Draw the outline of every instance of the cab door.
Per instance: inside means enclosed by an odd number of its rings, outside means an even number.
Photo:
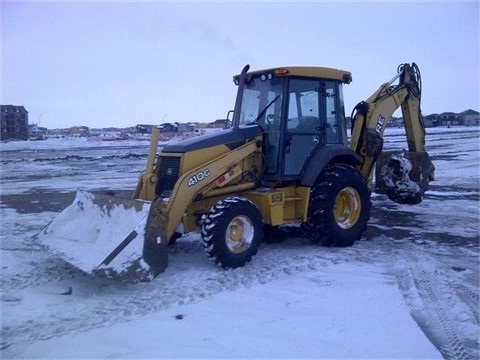
[[[287,118],[285,124],[283,174],[283,178],[298,178],[302,173],[303,168],[309,157],[318,147],[330,144],[336,144],[340,143],[339,125],[340,113],[338,109],[339,103],[337,93],[338,83],[331,81],[326,81],[319,79],[291,78],[289,82],[287,97]]]

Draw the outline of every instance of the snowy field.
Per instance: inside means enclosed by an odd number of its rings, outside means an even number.
[[[64,208],[72,202],[77,187],[95,191],[113,190],[127,197],[135,187],[138,175],[145,165],[148,141],[91,142],[84,139],[50,139],[45,141],[1,143],[1,297],[2,315],[1,358],[27,358],[129,358],[288,358],[479,359],[479,227],[480,127],[428,128],[427,147],[436,168],[436,178],[421,204],[413,206],[395,204],[382,195],[373,195],[372,217],[364,237],[349,248],[337,249],[311,245],[293,232],[281,243],[262,244],[256,257],[246,267],[226,271],[214,266],[203,253],[196,233],[183,236],[170,250],[170,266],[165,273],[149,283],[129,284],[87,275],[47,251],[32,239]],[[400,149],[406,146],[401,130],[388,129],[385,148]]]

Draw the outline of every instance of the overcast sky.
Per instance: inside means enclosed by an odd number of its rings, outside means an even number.
[[[471,108],[479,111],[479,4],[477,0],[469,2],[249,2],[73,2],[2,2],[2,85],[1,104],[25,105],[29,113],[29,122],[50,128],[60,128],[81,125],[92,127],[120,127],[167,122],[210,122],[226,116],[228,110],[233,109],[236,91],[232,79],[247,63],[254,69],[290,65],[326,66],[352,71],[354,81],[344,89],[347,116],[357,102],[365,99],[383,83],[393,78],[400,63],[415,62],[420,68],[423,83],[422,110],[424,115],[449,111],[460,112]]]

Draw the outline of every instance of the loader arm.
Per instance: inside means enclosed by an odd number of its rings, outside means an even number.
[[[185,213],[188,206],[194,199],[204,197],[204,192],[213,190],[216,186],[214,185],[221,176],[226,174],[237,166],[241,161],[261,148],[261,143],[257,138],[241,146],[214,159],[198,167],[183,174],[177,181],[169,198],[156,197],[152,203],[147,220],[144,243],[144,260],[151,266],[155,273],[162,272],[168,264],[166,261],[166,248],[176,229],[179,225]],[[256,186],[252,182],[251,187]]]
[[[384,84],[365,101],[360,102],[354,109],[352,115],[352,134],[350,146],[355,152],[361,156],[362,161],[358,168],[371,184],[374,166],[382,153],[384,132],[395,111],[400,107],[402,111],[408,147],[408,157],[414,170],[411,174],[421,172],[414,181],[422,182],[423,193],[426,189],[429,180],[433,179],[434,168],[425,151],[425,128],[420,108],[421,94],[421,83],[419,70],[416,64],[403,64],[399,66],[397,75],[389,82]],[[397,86],[392,84],[399,79]],[[381,160],[386,161],[384,156]]]
[[[133,199],[149,200],[154,198],[155,192],[155,188],[157,181],[157,176],[155,172],[155,158],[157,151],[160,133],[160,129],[156,128],[153,129],[151,134],[149,150],[147,160],[146,168],[139,176],[136,188],[134,191],[132,198]]]

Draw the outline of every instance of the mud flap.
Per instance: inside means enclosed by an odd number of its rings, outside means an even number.
[[[103,194],[96,194],[83,190],[78,190],[74,202],[60,213],[42,232],[35,237],[39,242],[47,246],[51,251],[76,267],[88,273],[137,281],[145,281],[153,278],[153,272],[149,265],[143,260],[143,241],[148,214],[151,203],[146,201],[126,199]]]
[[[375,187],[375,192],[381,194],[385,194],[392,200],[398,203],[405,204],[418,204],[423,200],[423,196],[428,188],[429,181],[433,180],[434,167],[427,152],[414,152],[402,150],[403,151],[392,151],[382,152],[378,158],[376,164],[375,178],[376,182]]]

